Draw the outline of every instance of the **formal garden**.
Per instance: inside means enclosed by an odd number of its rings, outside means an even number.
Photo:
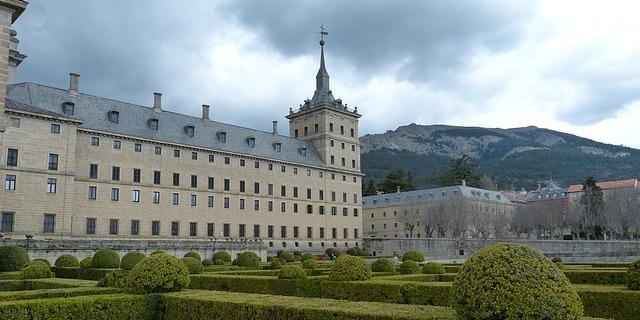
[[[400,259],[363,257],[365,253],[358,249],[349,250],[349,254],[330,249],[324,259],[310,254],[280,252],[263,263],[253,252],[242,252],[234,259],[222,250],[209,257],[201,257],[197,252],[189,252],[182,258],[158,251],[146,256],[139,252],[130,252],[121,257],[115,251],[107,249],[96,252],[92,257],[80,259],[72,255],[60,255],[52,265],[45,259],[30,259],[25,250],[15,246],[0,247],[0,319],[340,319],[640,319],[640,284],[640,263],[578,264],[563,263],[559,258],[550,259],[528,247],[511,244],[497,244],[480,250],[463,265],[445,265],[424,260],[422,252],[406,251]]]

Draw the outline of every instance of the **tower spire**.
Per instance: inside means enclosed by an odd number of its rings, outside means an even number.
[[[324,36],[328,35],[328,33],[323,25],[321,25],[319,35],[320,33],[321,38],[319,42],[321,49],[320,66],[318,72],[316,76],[316,90],[313,97],[312,101],[316,103],[321,102],[330,102],[334,100],[330,88],[330,78],[325,66],[324,51],[324,44],[325,46]]]

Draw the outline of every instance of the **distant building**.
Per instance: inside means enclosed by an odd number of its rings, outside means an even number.
[[[464,184],[456,186],[376,195],[363,198],[363,225],[365,237],[394,238],[476,238],[482,239],[507,237],[514,212],[514,205],[502,192],[481,189],[467,186]]]
[[[567,189],[560,186],[551,180],[547,185],[525,194],[517,194],[518,197],[525,201],[520,201],[515,213],[513,227],[513,231],[517,236],[536,239],[560,239],[567,233],[564,227],[568,211],[568,196]]]

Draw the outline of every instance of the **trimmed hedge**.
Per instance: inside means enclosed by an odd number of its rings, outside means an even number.
[[[120,264],[120,268],[124,270],[130,270],[138,263],[147,257],[142,253],[138,251],[129,251],[123,256],[121,261]]]
[[[405,252],[402,257],[402,261],[412,260],[413,261],[417,262],[421,262],[424,260],[424,256],[422,253],[422,252],[415,250],[410,250],[406,252]]]
[[[95,281],[80,280],[72,279],[65,279],[50,278],[46,279],[22,280],[6,280],[0,281],[0,291],[20,291],[25,290],[48,289],[70,288],[91,286],[92,288],[96,285]]]
[[[129,274],[128,280],[130,285],[137,291],[150,293],[178,291],[189,284],[189,271],[183,262],[176,258],[165,254],[158,254],[149,256],[136,265]]]
[[[83,287],[79,287],[75,288],[53,289],[38,289],[25,291],[5,292],[0,292],[0,301],[11,301],[24,300],[39,299],[63,297],[85,296],[118,293],[120,290],[113,288]]]
[[[271,259],[270,265],[270,269],[272,270],[276,270],[282,268],[283,264],[283,260],[280,258],[276,258],[278,257]]]
[[[128,271],[124,270],[116,270],[108,273],[98,282],[97,287],[124,288],[128,287]]]
[[[303,268],[305,269],[312,270],[317,269],[319,265],[315,259],[305,259],[307,260],[303,260],[302,265]]]
[[[422,272],[425,274],[443,274],[445,273],[445,269],[442,264],[441,264],[437,262],[430,262],[422,266]]]
[[[79,261],[75,256],[68,254],[64,254],[62,255],[56,259],[55,263],[55,267],[79,267]]]
[[[109,249],[103,249],[98,251],[93,255],[92,260],[92,268],[116,269],[120,267],[120,258],[117,252],[113,250]]]
[[[401,274],[413,274],[420,273],[421,269],[417,262],[416,262],[412,260],[404,260],[399,267],[399,270]]]
[[[52,267],[51,269],[57,278],[74,279],[94,280],[98,281],[104,278],[105,274],[115,271],[120,269],[108,269],[86,268],[62,268]]]
[[[228,262],[229,264],[232,260],[231,257],[229,253],[225,251],[219,251],[214,253],[212,259],[214,262],[214,263],[219,259],[223,261],[224,262]]]
[[[310,253],[305,253],[301,255],[300,260],[301,261],[305,261],[311,259],[315,261],[316,260],[316,256]]]
[[[571,270],[573,271],[566,270],[562,271],[572,284],[604,284],[608,285],[615,284],[626,284],[627,280],[627,273],[624,271],[609,271],[587,270]]]
[[[371,278],[372,272],[368,263],[361,258],[348,255],[341,255],[333,265],[331,268],[329,275],[329,280],[334,281],[350,281],[367,280]]]
[[[50,278],[52,277],[52,273],[49,266],[43,262],[39,261],[34,261],[20,271],[19,279],[35,279]]]
[[[86,257],[81,260],[80,259],[79,266],[82,268],[91,268],[92,264],[92,257],[90,256],[88,257]]]
[[[371,264],[371,268],[373,272],[395,272],[396,270],[395,266],[392,261],[391,261],[387,259],[382,258],[377,260]]]
[[[627,288],[631,290],[640,290],[640,260],[639,260],[635,262],[628,268],[627,273]]]
[[[90,296],[63,298],[41,299],[13,301],[0,302],[0,319],[7,320],[24,320],[39,319],[56,320],[79,319],[114,320],[138,320],[154,319],[157,305],[153,302],[152,297],[140,295],[114,294],[112,295]]]
[[[37,258],[32,260],[31,261],[31,262],[38,261],[40,261],[46,264],[50,267],[51,267],[51,263],[46,259],[42,258]]]
[[[599,317],[608,319],[627,320],[632,320],[637,319],[640,314],[640,292],[636,291],[625,290],[620,287],[608,287],[588,285],[578,285],[577,290],[584,306],[585,314],[594,317]]]
[[[208,259],[204,259],[202,262],[204,268],[205,267],[214,265],[214,262],[212,260]]]
[[[198,252],[192,251],[188,252],[182,257],[190,257],[195,259],[201,262],[202,260],[202,259]]]
[[[194,292],[187,292],[164,294],[162,299],[166,309],[164,311],[166,319],[178,320],[197,319],[241,319],[264,320],[276,319],[289,320],[305,319],[314,320],[359,320],[368,319],[381,320],[402,319],[406,320],[419,319],[425,320],[438,319],[455,319],[455,314],[452,309],[447,308],[428,306],[412,306],[364,302],[353,302],[338,300],[290,297],[284,298],[276,296],[268,296],[251,294],[192,291]]]
[[[187,268],[190,274],[198,274],[203,272],[203,266],[200,260],[190,257],[182,257],[181,261]]]
[[[261,258],[257,256],[254,252],[248,251],[244,251],[246,252],[239,253],[237,257],[233,262],[233,264],[238,266],[245,267],[259,268],[261,260]]]
[[[30,260],[27,251],[23,248],[19,246],[11,245],[13,246],[0,246],[0,272],[13,271],[18,271],[27,266]]]
[[[286,265],[282,267],[278,273],[278,278],[281,279],[305,279],[307,278],[307,274],[304,269],[300,266],[296,265]]]

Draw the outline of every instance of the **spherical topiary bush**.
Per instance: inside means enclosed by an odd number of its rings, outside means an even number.
[[[421,262],[424,260],[424,256],[420,251],[414,250],[410,250],[406,252],[405,252],[402,257],[402,261],[406,261],[409,260],[417,262]]]
[[[412,260],[407,260],[405,261],[404,261],[400,264],[399,269],[401,274],[413,274],[420,273],[420,267],[417,262],[416,262]]]
[[[50,262],[46,259],[42,258],[36,258],[38,259],[33,259],[31,262],[39,261],[44,263],[48,265],[47,266],[51,267],[51,266]]]
[[[81,268],[91,268],[92,266],[92,257],[86,257],[80,261],[79,264]]]
[[[283,264],[283,260],[279,258],[275,258],[271,260],[270,266],[272,270],[278,269],[282,268]]]
[[[45,263],[41,261],[32,261],[29,265],[23,268],[20,272],[19,279],[34,279],[51,278],[52,274],[49,266]]]
[[[328,257],[330,258],[332,256],[338,257],[343,254],[340,250],[333,248],[328,248],[325,252]]]
[[[18,271],[29,264],[29,257],[27,252],[24,248],[17,246],[13,245],[11,246],[4,246],[0,247],[0,272],[9,271]]]
[[[199,261],[202,261],[201,257],[198,253],[194,251],[189,251],[191,252],[187,252],[183,257],[190,257],[195,259]]]
[[[198,260],[194,258],[190,257],[183,257],[181,260],[185,265],[189,271],[190,274],[198,274],[203,272],[203,267],[202,263]]]
[[[214,262],[212,260],[208,259],[204,259],[202,262],[203,266],[205,267],[214,265]]]
[[[310,253],[305,253],[301,255],[300,260],[303,261],[311,259],[316,260],[316,256]]]
[[[306,273],[302,267],[298,265],[286,265],[282,267],[278,273],[278,278],[281,279],[304,279],[308,278]]]
[[[260,264],[261,260],[261,258],[257,256],[254,252],[248,251],[238,254],[236,261],[236,265],[243,267],[245,267],[258,268]]]
[[[357,247],[355,247],[347,249],[346,254],[354,256],[359,256],[359,251]]]
[[[377,260],[371,264],[371,267],[372,271],[377,272],[394,272],[396,271],[393,262],[387,259],[379,259]]]
[[[157,250],[153,252],[149,255],[165,254],[166,254],[166,252],[162,250]]]
[[[631,264],[627,271],[627,288],[630,290],[640,290],[640,260],[638,260]]]
[[[316,260],[314,259],[307,259],[302,262],[302,267],[305,269],[315,270],[318,266],[318,264]]]
[[[142,253],[138,251],[131,251],[126,254],[125,254],[122,259],[120,264],[120,268],[124,270],[130,270],[138,263],[143,260],[146,256]]]
[[[362,259],[363,258],[347,255],[341,255],[332,266],[329,275],[329,280],[336,281],[350,281],[367,280],[371,278],[372,272],[368,263]]]
[[[129,273],[128,278],[128,283],[134,289],[141,292],[150,293],[167,292],[178,291],[182,288],[187,287],[189,283],[189,271],[183,262],[181,262],[178,258],[164,254],[151,255],[138,263],[134,267]]]
[[[451,288],[451,305],[461,319],[558,319],[567,320],[580,319],[583,313],[583,307],[579,297],[563,273],[554,263],[530,247],[514,244],[501,243],[481,249],[464,263]]]
[[[295,256],[288,252],[282,252],[284,253],[280,254],[279,258],[285,261],[286,262],[292,262],[296,261]]]
[[[55,266],[58,267],[62,268],[67,267],[79,267],[79,263],[78,259],[74,256],[69,254],[64,254],[57,258],[55,262]]]
[[[425,274],[443,274],[445,273],[445,269],[443,265],[437,262],[430,262],[422,266],[422,272]]]
[[[219,251],[214,253],[212,259],[214,262],[219,259],[223,261],[223,265],[225,263],[229,263],[232,261],[229,253],[225,251]]]
[[[215,261],[214,259],[214,265],[223,265],[225,264],[224,260],[220,259],[216,259]]]
[[[113,250],[109,249],[102,249],[95,253],[92,259],[92,268],[106,268],[115,269],[120,267],[120,258],[117,252]]]

